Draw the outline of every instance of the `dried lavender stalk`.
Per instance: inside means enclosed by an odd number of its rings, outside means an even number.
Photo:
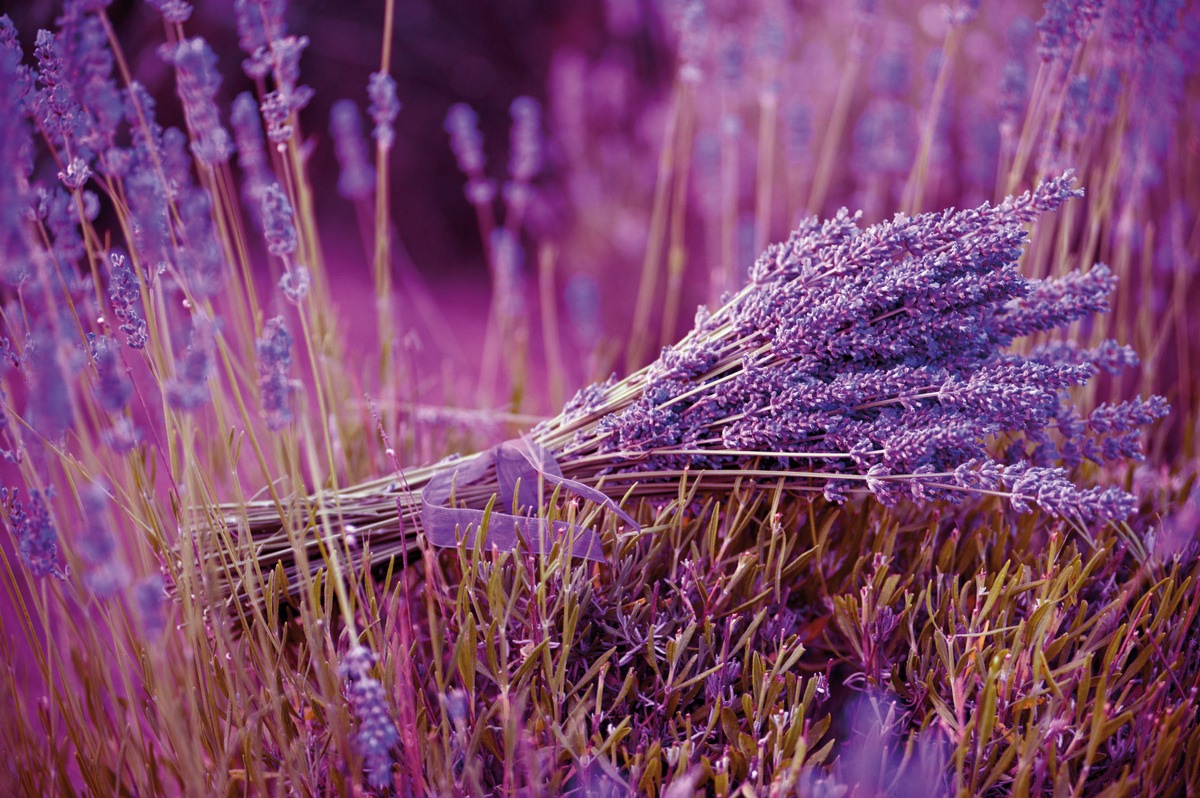
[[[1060,328],[1104,309],[1115,281],[1106,267],[1047,281],[1027,280],[1017,269],[1029,222],[1077,195],[1069,172],[1001,205],[904,217],[862,229],[845,210],[829,221],[806,220],[786,243],[770,247],[752,268],[749,284],[711,314],[701,308],[694,329],[646,369],[581,390],[558,416],[533,428],[527,439],[553,456],[565,477],[619,499],[627,495],[670,500],[685,473],[717,492],[746,477],[839,502],[866,494],[889,506],[903,499],[956,501],[978,493],[1006,497],[1019,512],[1034,507],[1088,524],[1125,518],[1135,509],[1132,497],[1117,488],[1078,488],[1066,470],[1087,459],[1099,463],[1140,457],[1139,428],[1168,412],[1162,397],[1098,408],[1085,418],[1072,406],[1066,390],[1089,380],[1100,368],[1115,370],[1136,360],[1131,351],[1110,341],[1093,351],[1066,344],[1042,345],[1023,355],[1009,348],[1017,338]],[[367,540],[377,562],[413,545],[421,517],[420,489],[432,479],[487,456],[479,454],[404,473],[403,482],[391,478],[298,502],[293,511],[307,515],[315,503],[319,522]],[[281,563],[289,577],[295,573],[295,553],[279,522],[279,507],[259,503],[244,520],[229,517],[230,526],[248,522],[263,573]],[[481,508],[498,490],[494,467],[485,478],[458,487],[457,500]],[[312,538],[311,568],[322,566]]]

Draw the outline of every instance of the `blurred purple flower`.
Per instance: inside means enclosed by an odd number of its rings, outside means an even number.
[[[516,182],[529,182],[536,177],[541,167],[542,159],[541,108],[536,99],[522,96],[513,100],[510,109],[512,119],[509,170],[512,180]]]
[[[361,120],[357,106],[347,98],[333,103],[330,118],[330,132],[334,142],[336,156],[341,170],[338,181],[338,191],[341,196],[353,200],[367,199],[375,191],[376,177],[374,167],[369,161],[361,129]]]
[[[35,577],[55,576],[62,579],[66,576],[57,566],[57,531],[42,493],[35,489],[30,491],[28,507],[18,499],[18,489],[0,488],[0,501],[7,516],[7,525],[16,542],[18,554]]]
[[[214,366],[216,339],[215,322],[202,316],[193,316],[193,324],[186,350],[178,360],[176,376],[167,380],[164,387],[168,404],[174,409],[185,412],[195,411],[210,401],[211,397],[208,381]]]
[[[277,89],[292,112],[299,112],[307,106],[313,95],[313,90],[309,86],[298,85],[300,74],[299,60],[302,54],[310,42],[307,36],[281,36],[270,41],[270,57]]]
[[[524,313],[523,269],[524,253],[517,238],[506,228],[497,228],[491,234],[490,249],[493,254],[494,273],[493,280],[501,316],[510,321],[520,318]]]
[[[338,673],[346,683],[346,695],[360,723],[355,738],[359,753],[363,757],[368,783],[376,789],[385,789],[391,782],[390,774],[392,762],[391,749],[399,743],[399,734],[391,719],[383,685],[370,675],[376,661],[375,655],[365,646],[357,645],[344,654]]]
[[[24,353],[24,367],[28,381],[28,398],[26,417],[30,424],[39,434],[52,441],[59,441],[74,422],[71,392],[66,376],[67,372],[60,358],[59,343],[48,327],[43,327],[36,331],[27,344]]]
[[[89,333],[89,345],[91,357],[97,373],[97,381],[95,395],[99,406],[108,413],[117,413],[127,405],[133,393],[133,386],[127,375],[123,370],[116,342],[105,336],[99,336]]]
[[[166,629],[167,614],[165,583],[161,575],[153,574],[141,580],[133,586],[133,604],[136,609],[143,635],[149,639],[158,639]]]
[[[234,0],[234,8],[240,48],[249,56],[243,63],[243,69],[251,79],[263,79],[271,69],[269,46],[271,42],[286,35],[286,27],[284,19],[285,0]]]
[[[287,373],[291,365],[293,340],[287,329],[282,317],[276,317],[265,323],[262,336],[257,339],[255,347],[263,416],[269,429],[273,431],[281,430],[293,421],[292,396],[297,390],[297,385],[289,379]]]
[[[277,183],[267,186],[263,191],[261,208],[264,228],[264,234],[271,254],[281,257],[288,257],[297,250],[298,240],[292,206],[282,188]]]
[[[370,99],[369,113],[375,124],[373,135],[377,143],[385,149],[391,148],[395,137],[393,124],[401,108],[397,95],[395,80],[388,74],[381,72],[374,72],[370,77],[368,88],[368,95]]]
[[[178,92],[192,137],[191,149],[200,161],[210,166],[228,161],[233,149],[230,135],[221,123],[214,97],[220,86],[221,78],[216,68],[217,56],[202,37],[195,37],[162,47],[163,58],[176,67]]]
[[[478,116],[470,106],[465,103],[456,103],[449,108],[445,122],[445,130],[450,135],[451,147],[462,173],[473,177],[481,174],[485,165],[482,136],[478,128]]]
[[[101,598],[112,596],[128,582],[128,569],[117,559],[118,545],[117,540],[110,528],[109,506],[112,501],[105,486],[95,483],[89,483],[80,490],[82,522],[75,548],[86,565],[85,582],[95,595]]]
[[[1036,25],[1041,37],[1039,52],[1044,61],[1070,62],[1077,49],[1090,34],[1095,23],[1103,12],[1103,3],[1098,0],[1047,0],[1043,17]]]
[[[257,101],[250,92],[242,92],[235,99],[231,107],[230,121],[234,131],[234,139],[238,156],[238,163],[246,177],[242,195],[246,206],[261,226],[261,207],[263,194],[266,188],[273,180],[264,148],[264,135]]]

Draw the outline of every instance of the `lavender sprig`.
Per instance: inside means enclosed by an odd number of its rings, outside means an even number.
[[[383,685],[369,674],[377,661],[374,654],[368,647],[358,645],[346,653],[339,668],[339,673],[346,683],[346,695],[359,721],[359,727],[354,739],[363,758],[368,781],[373,788],[382,789],[391,783],[390,774],[392,761],[391,750],[399,741],[399,733],[391,720],[385,697]]]
[[[210,165],[227,162],[233,150],[233,141],[221,122],[214,98],[222,80],[216,68],[217,56],[201,36],[184,40],[173,46],[163,46],[164,59],[176,66],[179,94],[192,136],[191,150],[204,163]]]
[[[375,169],[369,161],[365,144],[362,137],[361,122],[358,109],[352,101],[344,99],[335,102],[331,109],[330,131],[334,140],[336,157],[341,170],[338,181],[338,191],[341,196],[354,200],[365,199],[374,193],[376,181]]]
[[[19,556],[26,564],[32,574],[37,577],[54,576],[65,579],[65,573],[58,568],[58,533],[42,492],[31,490],[27,506],[18,499],[18,489],[0,488],[0,502],[5,512],[5,520],[15,540]]]
[[[255,348],[258,360],[259,384],[262,400],[262,412],[268,428],[273,431],[281,430],[293,421],[292,397],[298,389],[296,384],[288,378],[288,371],[291,365],[293,340],[282,317],[276,317],[265,323],[262,337],[257,339]]]

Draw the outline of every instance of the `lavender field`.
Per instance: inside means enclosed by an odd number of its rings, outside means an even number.
[[[798,0],[509,0],[328,2],[324,0],[32,0],[2,4],[0,45],[0,795],[795,796],[1179,796],[1200,794],[1200,315],[1200,12],[1189,3],[1130,0],[809,3]]]

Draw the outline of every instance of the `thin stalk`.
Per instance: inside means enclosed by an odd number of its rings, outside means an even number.
[[[671,203],[670,238],[667,267],[668,277],[662,324],[659,341],[664,342],[675,340],[677,336],[675,331],[681,302],[681,294],[687,254],[685,234],[686,234],[687,202],[690,168],[691,150],[694,139],[694,97],[695,87],[692,82],[684,82],[681,87],[681,111],[678,129],[678,163],[685,165],[675,181]]]
[[[632,330],[648,330],[655,296],[657,291],[658,276],[666,230],[667,214],[670,198],[670,187],[677,164],[675,146],[682,107],[683,82],[687,79],[681,77],[674,86],[657,167],[655,190],[647,236],[647,242],[631,326]],[[643,365],[647,349],[658,342],[647,341],[646,337],[634,335],[626,348],[626,370],[631,371]],[[682,163],[681,168],[686,169],[687,165]]]

